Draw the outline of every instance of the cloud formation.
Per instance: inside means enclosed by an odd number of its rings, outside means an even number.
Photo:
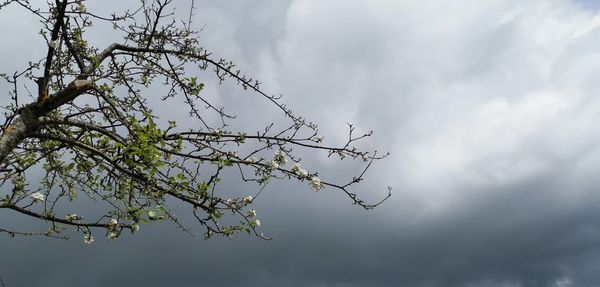
[[[593,1],[546,0],[542,1],[384,1],[323,1],[309,0],[244,2],[235,6],[217,1],[199,1],[195,24],[206,24],[202,40],[220,56],[226,56],[263,81],[267,90],[284,93],[286,103],[320,125],[329,143],[343,139],[345,122],[354,122],[360,128],[377,132],[368,147],[392,151],[392,157],[376,166],[359,193],[370,199],[385,195],[385,186],[394,185],[393,199],[371,213],[353,208],[343,195],[325,191],[316,195],[302,185],[275,184],[268,189],[256,208],[265,227],[277,240],[264,243],[242,237],[231,241],[200,241],[163,226],[151,227],[134,238],[88,247],[78,242],[54,243],[39,239],[15,240],[0,238],[4,246],[0,258],[11,258],[0,263],[3,279],[29,286],[64,286],[65,281],[89,286],[154,284],[161,285],[196,286],[198,282],[220,286],[593,286],[600,282],[597,272],[600,247],[598,175],[600,164],[600,101],[598,97],[600,64],[600,19]],[[247,106],[253,98],[240,100],[238,91],[227,85],[210,89],[226,107],[260,123],[261,116]],[[333,177],[343,176],[316,159],[312,162]],[[43,278],[24,277],[32,269]],[[243,188],[231,182],[228,188]]]

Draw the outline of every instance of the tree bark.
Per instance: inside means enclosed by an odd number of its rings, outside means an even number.
[[[54,95],[27,105],[21,109],[20,114],[9,126],[5,128],[3,133],[0,138],[0,164],[4,163],[9,154],[30,134],[38,129],[39,125],[39,118],[45,115],[49,112],[56,109],[66,103],[73,100],[78,96],[92,88],[92,83],[88,80],[78,80],[72,82],[63,89]]]
[[[27,136],[27,134],[37,129],[39,123],[37,118],[32,113],[31,109],[27,108],[21,111],[21,115],[14,120],[13,123],[6,127],[0,139],[0,163],[4,163],[4,162],[7,157]]]

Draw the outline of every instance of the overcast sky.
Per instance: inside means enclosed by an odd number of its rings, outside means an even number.
[[[394,188],[393,198],[375,210],[366,212],[332,189],[314,194],[303,184],[282,182],[269,186],[256,206],[263,225],[262,230],[276,239],[267,242],[241,235],[232,240],[205,240],[188,236],[167,223],[143,227],[138,234],[110,242],[99,240],[89,247],[79,240],[63,241],[40,238],[0,238],[0,276],[10,286],[433,286],[600,286],[600,110],[600,5],[594,0],[423,0],[286,0],[236,1],[198,0],[194,24],[204,28],[200,41],[216,55],[231,58],[240,68],[264,82],[264,89],[285,95],[284,101],[297,112],[320,125],[328,143],[343,139],[346,121],[376,133],[364,146],[390,152],[393,156],[377,164],[355,190],[370,201],[384,198],[388,184]],[[0,11],[0,24],[4,27],[2,33],[14,42],[0,46],[2,72],[10,72],[46,49],[42,39],[33,33],[30,41],[20,43],[19,31],[39,31],[36,20],[25,20],[14,11]],[[207,87],[220,104],[247,117],[261,113],[260,97],[240,99],[240,91],[229,85]],[[321,173],[336,178],[348,171],[321,159],[312,159]],[[237,182],[227,182],[227,188],[247,188]],[[91,10],[101,1],[89,0]],[[111,39],[109,33],[97,39]]]

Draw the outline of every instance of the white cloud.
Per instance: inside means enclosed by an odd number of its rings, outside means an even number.
[[[274,49],[259,54],[259,75],[276,90],[287,94],[285,100],[302,113],[320,123],[328,139],[341,140],[344,135],[341,128],[347,121],[359,124],[360,128],[376,130],[376,147],[391,150],[393,157],[383,164],[385,172],[376,174],[377,181],[408,188],[423,202],[435,201],[444,205],[453,204],[453,199],[479,188],[505,186],[533,179],[577,163],[594,150],[600,140],[596,124],[600,108],[596,93],[599,87],[596,77],[600,71],[600,55],[597,51],[600,17],[569,1],[394,1],[326,1],[296,0],[288,6],[284,32],[273,42]]]

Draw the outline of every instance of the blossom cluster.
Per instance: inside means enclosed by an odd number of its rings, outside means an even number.
[[[310,180],[309,185],[315,192],[317,192],[323,188],[323,186],[320,179],[316,176],[312,176]]]
[[[295,163],[292,167],[291,170],[293,173],[302,178],[304,178],[308,177],[308,171],[304,169],[301,168],[299,163]]]
[[[48,45],[52,48],[55,49],[58,47],[59,43],[58,39],[57,39],[50,41]]]
[[[35,192],[30,195],[29,196],[36,202],[44,202],[46,198],[45,195],[39,192]]]
[[[87,8],[83,3],[82,1],[78,1],[77,5],[77,10],[81,13],[87,13]]]
[[[86,244],[90,244],[94,242],[94,238],[90,233],[86,233],[84,236],[84,243]]]
[[[309,174],[307,170],[301,168],[300,163],[296,163],[292,166],[291,170],[293,173],[302,179],[307,178],[309,177]],[[315,175],[314,175],[310,177],[309,186],[310,186],[313,190],[317,192],[321,190],[323,186],[320,179]]]
[[[282,150],[278,150],[275,154],[274,161],[280,165],[281,166],[285,165],[287,162],[286,153]]]
[[[68,215],[64,218],[69,221],[74,221],[81,220],[82,218],[82,217],[76,214],[66,214]]]
[[[115,240],[119,235],[117,228],[119,224],[117,219],[113,218],[112,217],[109,221],[108,226],[109,224],[109,230],[107,236],[107,238],[111,240]]]

